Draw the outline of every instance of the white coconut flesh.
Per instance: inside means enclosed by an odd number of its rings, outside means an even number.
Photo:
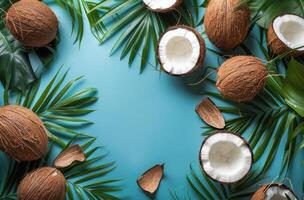
[[[304,50],[304,36],[303,38],[304,32],[304,19],[296,15],[286,14],[287,15],[280,16],[276,18],[273,22],[273,29],[279,39],[287,46],[292,49],[297,49],[300,51]],[[303,47],[301,48],[298,47]]]
[[[176,0],[143,0],[143,1],[147,7],[148,6],[150,9],[155,10],[165,10],[170,8],[178,1]]]
[[[288,200],[287,196],[292,200],[297,200],[297,199],[293,193],[290,190],[281,188],[282,187],[274,186],[270,186],[272,187],[268,188],[265,194],[265,200]]]
[[[250,148],[242,138],[234,134],[228,133],[217,133],[207,138],[202,147],[200,153],[201,159],[201,163],[204,170],[210,177],[221,182],[230,183],[236,182],[243,178],[247,174],[251,168],[252,162],[252,154]]]
[[[197,64],[200,57],[200,53],[201,49],[199,40],[195,34],[191,31],[187,29],[182,28],[178,28],[169,31],[164,34],[161,39],[159,43],[158,53],[160,61],[164,70],[169,73],[176,75],[180,75],[185,74],[189,72],[195,68]]]

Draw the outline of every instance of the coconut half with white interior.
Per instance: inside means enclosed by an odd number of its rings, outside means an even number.
[[[201,35],[193,28],[187,26],[179,25],[171,27],[164,32],[161,36],[158,42],[157,49],[157,57],[162,69],[166,72],[171,75],[180,76],[189,74],[199,67],[202,63],[204,59],[206,50],[205,42]]]
[[[264,185],[257,190],[251,198],[251,200],[297,200],[297,198],[292,190],[285,185],[278,183],[271,183],[273,184],[268,184]]]
[[[143,0],[143,1],[147,8],[155,12],[157,12],[164,13],[169,12],[176,9],[182,2],[182,0]]]
[[[229,132],[224,131],[222,132],[218,132],[207,137],[204,141],[201,147],[199,156],[201,166],[204,172],[212,179],[222,183],[234,183],[239,181],[247,175],[251,168],[253,164],[253,154],[251,149],[249,145],[246,140],[239,135]]]
[[[291,14],[284,14],[286,15],[279,16],[274,19],[270,25],[267,35],[267,41],[274,54],[281,54],[289,51],[293,49],[295,49],[295,51],[291,54],[294,56],[298,56],[302,53],[304,52],[304,18],[301,17],[297,15]]]

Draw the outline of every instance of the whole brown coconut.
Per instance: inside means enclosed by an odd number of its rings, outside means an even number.
[[[239,45],[246,37],[249,30],[250,24],[250,12],[248,6],[244,5],[238,7],[241,0],[210,0],[207,7],[204,20],[205,27],[205,31],[209,39],[216,47],[224,49],[232,49]]]
[[[266,66],[262,63],[260,59],[252,56],[235,56],[225,61],[219,68],[218,73],[216,85],[220,92],[227,98],[234,101],[240,102],[247,101],[251,101],[264,86],[266,82],[268,73]]]
[[[5,106],[0,108],[0,149],[6,153],[10,156],[19,161],[29,161],[36,160],[44,156],[47,150],[48,140],[47,131],[42,122],[36,114],[30,110],[26,108],[18,106]]]
[[[287,190],[290,191],[290,192],[296,199],[295,195],[291,189],[286,186],[282,184],[274,183],[270,184],[267,184],[262,186],[255,192],[251,198],[251,200],[263,200],[265,199],[267,190],[272,187],[277,187],[283,190]],[[286,200],[288,200],[287,198],[286,196]]]
[[[8,11],[5,18],[6,26],[10,31],[13,36],[20,41],[23,45],[31,47],[40,47],[44,46],[48,44],[55,39],[58,29],[58,22],[57,18],[50,8],[42,2],[35,0],[22,0],[13,4]]]
[[[35,170],[29,173],[23,178],[18,187],[17,194],[18,200],[64,200],[66,192],[66,181],[63,175],[60,171],[55,168],[48,167],[44,167]]]

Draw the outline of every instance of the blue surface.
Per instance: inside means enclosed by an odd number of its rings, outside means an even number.
[[[71,68],[68,78],[73,78],[80,75],[85,75],[84,85],[98,88],[100,100],[92,107],[98,111],[88,117],[96,123],[86,131],[98,137],[98,144],[104,144],[110,153],[108,159],[117,161],[117,168],[111,176],[122,178],[125,189],[120,195],[124,199],[140,200],[149,199],[136,185],[136,180],[140,174],[157,163],[165,163],[165,176],[155,199],[165,200],[170,198],[169,190],[173,189],[181,193],[190,190],[185,177],[189,170],[190,163],[197,162],[199,148],[203,139],[201,135],[202,129],[200,128],[203,124],[194,111],[196,105],[202,97],[200,94],[193,92],[184,79],[171,77],[163,73],[161,74],[150,66],[141,76],[139,72],[139,60],[130,69],[125,60],[120,61],[119,54],[108,57],[115,38],[100,46],[89,30],[87,25],[84,39],[80,48],[73,44],[73,37],[71,37],[71,23],[68,16],[56,6],[52,6],[60,20],[61,43],[59,44],[57,56],[51,68],[43,78],[43,82],[48,81],[61,65]],[[298,165],[294,166],[294,175],[293,184],[298,194],[301,193],[303,174],[301,161],[303,157],[298,156],[297,161]],[[217,65],[217,58],[209,52],[205,64]],[[276,177],[277,167],[273,167],[273,177]]]

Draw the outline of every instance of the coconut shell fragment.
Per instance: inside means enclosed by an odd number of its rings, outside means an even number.
[[[219,109],[216,106],[211,99],[207,98],[206,98],[202,100],[200,104],[197,105],[196,110],[197,113],[204,122],[213,127],[219,129],[223,129],[225,126],[225,121],[223,116]]]
[[[20,106],[14,106],[11,105],[7,106],[0,107],[0,149],[10,156],[19,161],[29,161],[36,160],[42,158],[45,154],[47,150],[48,140],[47,131],[43,123],[40,119],[35,113],[28,109]]]
[[[231,100],[239,102],[247,102],[252,100],[259,92],[263,88],[266,83],[267,79],[268,71],[266,67],[261,60],[255,57],[251,56],[235,56],[225,61],[220,67],[217,74],[217,80],[216,85],[222,95]]]
[[[287,14],[276,17],[269,26],[267,34],[267,42],[270,48],[274,54],[279,55],[290,51],[290,55],[297,57],[298,56],[303,55],[304,51],[304,40],[301,38],[304,33],[304,18],[297,15],[291,14]]]
[[[34,47],[41,47],[45,46],[55,39],[57,34],[58,28],[58,21],[56,16],[53,12],[47,5],[42,2],[35,0],[22,0],[13,4],[7,12],[5,18],[6,27],[10,30],[11,34],[25,46]]]
[[[163,176],[164,166],[164,164],[159,164],[157,165],[156,165],[142,174],[141,177],[138,178],[137,183],[140,188],[145,192],[150,195],[154,195],[156,192],[159,186]]]
[[[29,173],[23,178],[18,187],[17,194],[18,200],[64,200],[66,193],[66,181],[62,173],[58,170],[54,168],[48,167],[44,167],[35,170]]]
[[[77,161],[80,162],[84,162],[86,158],[82,148],[78,145],[74,145],[66,149],[58,155],[54,163],[54,166],[57,168],[63,168],[68,167]]]
[[[284,184],[276,183],[270,183],[272,184],[267,184],[262,186],[255,192],[251,198],[251,200],[260,200],[271,199],[290,200],[297,200],[297,198],[292,190],[285,185]]]
[[[243,42],[247,35],[249,30],[250,24],[250,12],[248,6],[245,4],[240,6],[241,0],[210,0],[208,3],[204,19],[205,31],[209,39],[216,47],[224,49],[232,49],[236,47]]]

